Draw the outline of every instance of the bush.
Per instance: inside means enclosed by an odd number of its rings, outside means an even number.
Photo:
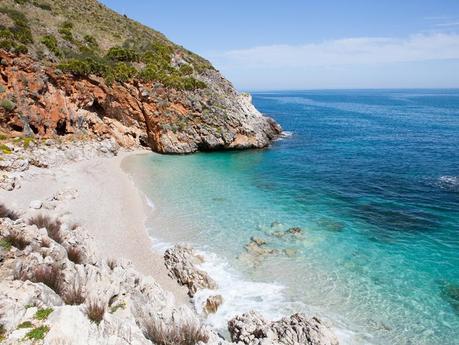
[[[9,235],[5,237],[5,240],[13,246],[20,250],[22,250],[26,248],[30,243],[30,242],[26,240],[23,236],[17,233],[10,233]]]
[[[93,49],[97,49],[99,48],[98,44],[96,40],[93,36],[89,35],[85,35],[84,37],[84,41],[87,46]]]
[[[82,252],[80,248],[75,246],[72,246],[67,249],[67,251],[68,259],[76,264],[81,264],[83,260]]]
[[[114,270],[114,269],[117,265],[117,261],[114,259],[107,259],[106,262],[108,267],[112,270]]]
[[[33,324],[29,321],[25,321],[18,325],[17,329],[33,328]]]
[[[180,66],[179,71],[181,75],[191,75],[193,73],[193,69],[191,65],[185,64]]]
[[[15,220],[19,219],[19,214],[9,209],[2,204],[0,204],[0,218],[10,218],[11,220]]]
[[[98,324],[103,320],[106,308],[105,303],[104,303],[100,301],[90,300],[86,306],[86,313],[89,319],[93,322],[97,324]]]
[[[62,55],[62,53],[59,48],[58,45],[57,39],[53,36],[51,35],[47,35],[42,37],[41,42],[42,43],[53,53],[58,57]]]
[[[73,42],[73,36],[72,31],[73,27],[73,23],[69,22],[70,21],[66,21],[62,23],[58,31],[64,39],[70,42]]]
[[[143,328],[144,336],[155,344],[160,345],[194,345],[200,342],[208,343],[208,336],[203,329],[201,325],[189,323],[166,325],[162,321],[155,319],[149,319],[143,321]]]
[[[78,279],[75,278],[74,282],[72,286],[66,289],[61,289],[61,291],[60,295],[64,302],[68,305],[80,305],[84,303],[85,299],[84,290]]]
[[[44,339],[45,335],[49,332],[49,327],[47,326],[40,326],[42,327],[35,328],[26,334],[25,338],[31,340],[40,340]]]
[[[53,308],[47,308],[45,309],[39,309],[35,314],[35,319],[42,321],[47,319],[49,315],[53,312]]]
[[[52,219],[48,216],[40,215],[38,215],[28,220],[29,225],[35,225],[39,228],[46,228],[47,230],[48,236],[55,241],[59,243],[62,243],[61,225],[62,225],[60,221],[56,219]]]
[[[107,78],[108,77],[119,82],[126,82],[133,78],[137,73],[137,70],[133,67],[123,62],[118,62],[111,68],[109,70],[107,74]]]
[[[15,103],[8,99],[4,99],[0,101],[0,106],[7,112],[11,112],[16,107]]]
[[[36,267],[33,273],[32,281],[36,283],[42,283],[46,285],[54,291],[59,294],[60,290],[61,282],[62,277],[59,268],[55,265],[47,266],[49,265],[41,265]]]
[[[138,62],[140,57],[138,52],[133,49],[127,48],[125,48],[117,46],[118,47],[114,47],[110,48],[105,57],[109,60],[115,61],[132,62]]]
[[[52,9],[50,5],[48,4],[36,1],[32,1],[34,2],[32,4],[37,7],[47,11],[51,11]]]
[[[0,144],[0,151],[4,154],[12,154],[12,152],[11,148],[4,144]]]
[[[12,9],[4,8],[0,8],[0,12],[8,16],[12,19],[14,23],[14,27],[10,29],[10,33],[11,32],[15,40],[19,42],[24,44],[33,43],[33,38],[32,33],[28,24],[28,20],[24,14],[18,11]]]

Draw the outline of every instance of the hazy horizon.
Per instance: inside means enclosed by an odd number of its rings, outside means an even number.
[[[197,3],[163,3],[159,5],[146,0],[127,3],[121,0],[101,0],[109,7],[163,33],[173,41],[210,60],[237,88],[246,90],[343,89],[442,88],[459,88],[459,2],[451,0],[410,0],[402,2],[391,0],[380,3],[371,3],[353,0],[344,3],[337,0],[318,2],[293,0],[288,4],[271,1],[255,1],[248,3],[239,0],[229,3],[215,3],[208,0],[202,0]]]

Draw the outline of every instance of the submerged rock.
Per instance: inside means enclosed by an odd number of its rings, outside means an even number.
[[[441,295],[443,299],[447,301],[458,315],[459,315],[459,286],[458,284],[450,283],[446,283],[442,285],[441,290]]]
[[[203,258],[196,254],[190,246],[177,245],[167,250],[164,255],[165,264],[170,273],[171,276],[177,280],[179,284],[187,286],[190,297],[194,296],[199,289],[217,289],[217,283],[205,272],[197,268],[196,265],[203,262]]]
[[[338,345],[339,343],[337,338],[333,333],[321,320],[316,317],[308,318],[303,314],[294,314],[290,316],[274,322],[265,320],[261,315],[253,311],[249,312],[231,319],[228,323],[228,328],[232,341],[248,345],[257,345],[261,344],[266,345]]]

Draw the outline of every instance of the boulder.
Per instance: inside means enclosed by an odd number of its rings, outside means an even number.
[[[165,264],[170,273],[171,277],[175,278],[179,283],[179,284],[187,286],[190,297],[193,297],[198,290],[203,289],[216,289],[218,284],[205,272],[197,268],[196,265],[203,262],[203,259],[195,253],[190,246],[177,245],[167,250],[164,255]]]
[[[303,314],[295,314],[277,321],[268,321],[259,314],[253,311],[235,317],[228,322],[228,328],[232,341],[248,345],[338,345],[339,343],[337,338],[333,333],[321,320],[316,317],[308,318]]]

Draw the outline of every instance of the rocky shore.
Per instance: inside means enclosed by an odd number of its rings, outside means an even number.
[[[148,245],[148,237],[143,226],[143,199],[120,168],[121,159],[127,154],[112,140],[88,141],[30,141],[16,140],[8,143],[8,153],[2,153],[1,168],[0,215],[0,339],[4,344],[200,344],[293,344],[336,345],[339,341],[321,320],[298,314],[275,321],[267,321],[255,311],[236,316],[228,321],[227,340],[206,324],[205,316],[217,312],[220,305],[225,302],[224,297],[216,293],[211,295],[203,305],[204,313],[193,309],[189,299],[200,289],[217,290],[217,284],[208,274],[197,267],[203,260],[190,246],[178,245],[166,251],[164,256],[152,252]],[[114,177],[99,176],[109,171]],[[293,229],[286,234],[297,234]],[[138,217],[137,222],[127,218]]]

